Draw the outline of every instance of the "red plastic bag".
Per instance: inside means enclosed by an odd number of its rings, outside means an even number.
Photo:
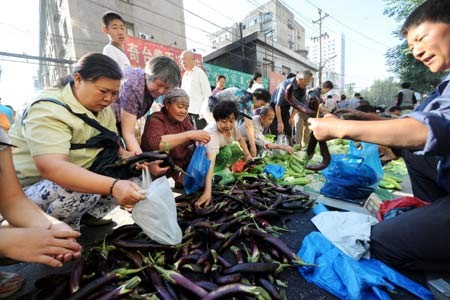
[[[244,169],[246,164],[246,161],[242,160],[239,160],[239,161],[233,164],[232,167],[232,172],[235,173],[239,173],[243,172]]]
[[[431,203],[423,201],[418,198],[414,197],[406,196],[404,197],[399,198],[389,201],[384,201],[380,206],[380,208],[377,214],[377,218],[380,222],[383,221],[384,217],[390,210],[395,209],[410,207],[418,208],[429,204]]]

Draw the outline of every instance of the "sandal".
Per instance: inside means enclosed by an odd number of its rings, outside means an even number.
[[[15,273],[7,272],[0,271],[0,299],[3,299],[9,297],[14,294],[19,290],[20,290],[23,285],[25,278],[19,274]]]

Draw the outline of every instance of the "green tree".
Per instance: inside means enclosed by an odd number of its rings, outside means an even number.
[[[439,83],[443,75],[442,73],[433,73],[421,63],[414,59],[405,40],[401,44],[388,50],[385,56],[389,66],[389,71],[398,74],[401,82],[410,82],[413,88],[420,93],[428,93]],[[397,21],[402,23],[409,14],[419,5],[425,1],[423,0],[385,0],[386,8],[385,6],[384,14],[395,19]],[[399,36],[399,29],[394,34]]]
[[[398,82],[394,81],[394,78],[390,77],[383,80],[375,80],[371,87],[367,89],[361,90],[361,95],[366,99],[374,106],[379,106],[390,107],[394,105],[395,97],[399,90],[399,86]]]

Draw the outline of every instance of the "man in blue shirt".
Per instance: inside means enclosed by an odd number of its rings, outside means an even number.
[[[294,77],[285,80],[279,84],[273,93],[270,104],[275,111],[276,117],[270,128],[272,133],[276,132],[278,134],[285,134],[290,140],[292,133],[293,118],[291,118],[291,112],[290,110],[291,106],[286,102],[285,95],[286,89],[289,85],[293,85],[293,96],[297,99],[307,105],[306,96],[306,87],[312,82],[313,76],[312,72],[308,70],[304,70],[303,72],[299,73]]]
[[[450,268],[450,240],[448,233],[450,226],[450,86],[450,75],[448,75],[426,100],[413,112],[397,119],[373,121],[359,121],[341,120],[332,116],[320,119],[309,119],[310,126],[318,140],[327,140],[337,137],[365,141],[405,149],[404,156],[411,179],[414,196],[431,203],[431,204],[402,214],[394,218],[386,220],[372,227],[371,234],[371,255],[395,267],[413,270],[437,272],[448,272]],[[450,1],[428,0],[421,5],[406,19],[401,32],[406,38],[414,58],[426,65],[433,72],[442,72],[450,69]]]

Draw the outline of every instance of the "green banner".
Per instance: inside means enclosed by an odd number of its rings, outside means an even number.
[[[231,87],[238,87],[242,89],[247,89],[250,81],[253,75],[251,74],[241,72],[222,67],[220,67],[207,63],[203,63],[203,67],[205,70],[209,81],[211,86],[216,86],[216,79],[218,75],[224,75],[226,78],[226,88]],[[268,85],[268,79],[263,77],[263,84],[267,89]]]

